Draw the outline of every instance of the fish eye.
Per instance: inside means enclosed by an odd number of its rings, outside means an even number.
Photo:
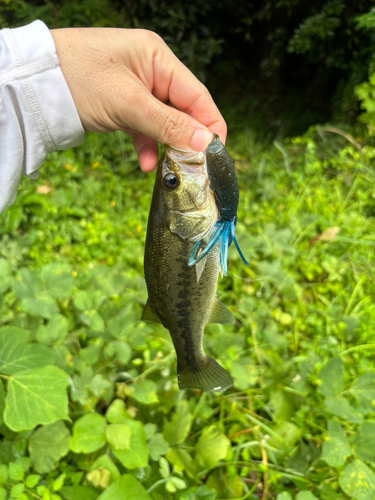
[[[169,173],[165,175],[163,179],[163,184],[166,189],[171,191],[176,189],[179,185],[180,181],[177,175],[173,173]]]

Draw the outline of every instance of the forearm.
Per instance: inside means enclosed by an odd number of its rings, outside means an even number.
[[[0,213],[13,203],[21,177],[25,175],[34,179],[38,177],[38,170],[48,153],[55,150],[64,150],[82,143],[84,139],[84,131],[68,87],[60,69],[53,39],[47,27],[39,20],[27,26],[11,30],[5,29],[0,31]]]

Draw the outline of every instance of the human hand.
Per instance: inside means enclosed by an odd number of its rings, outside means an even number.
[[[212,138],[212,133],[217,133],[224,144],[226,137],[226,125],[208,91],[178,59],[159,36],[150,31],[134,29],[95,28],[51,29],[62,71],[69,87],[85,131],[102,132],[123,131],[132,138],[142,171],[154,170],[157,160],[158,149],[156,141],[186,150],[204,151]]]

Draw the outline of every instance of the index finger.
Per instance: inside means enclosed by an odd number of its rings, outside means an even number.
[[[227,132],[227,126],[222,116],[207,89],[177,57],[172,52],[164,43],[165,50],[159,48],[154,58],[154,75],[152,93],[156,98],[165,103],[169,103],[179,110],[185,112],[205,126],[212,132],[219,135],[221,142],[225,143]]]

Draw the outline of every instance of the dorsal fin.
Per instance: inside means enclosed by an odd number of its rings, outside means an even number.
[[[152,321],[160,323],[160,321],[158,317],[151,307],[149,303],[149,301],[148,299],[146,305],[142,314],[141,320],[144,321]]]
[[[208,322],[209,323],[231,324],[235,324],[235,319],[233,315],[225,305],[219,299],[215,298],[215,300],[213,304]]]

